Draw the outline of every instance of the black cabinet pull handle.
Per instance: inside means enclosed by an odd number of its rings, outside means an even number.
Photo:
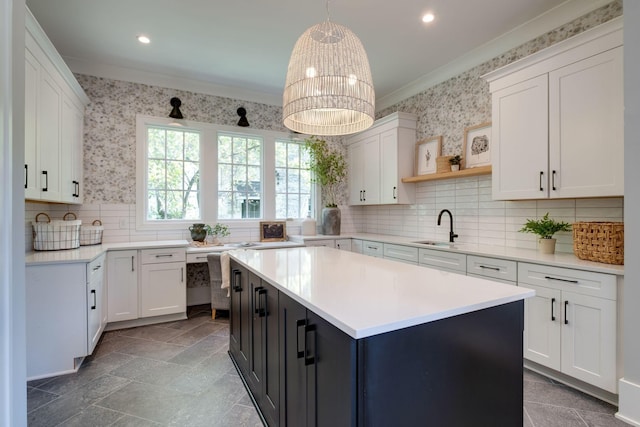
[[[578,280],[573,280],[558,278],[553,277],[549,276],[545,276],[545,279],[550,280],[560,281],[569,283],[573,283],[575,284],[579,283]]]
[[[306,319],[301,319],[296,321],[296,344],[297,358],[299,359],[305,357],[306,347],[306,333],[304,328],[306,325]],[[300,344],[300,328],[303,327],[302,331],[304,336],[303,339],[305,342],[301,351]]]
[[[394,200],[397,199],[396,194],[397,187],[394,186],[393,189],[393,198]]]
[[[241,271],[236,269],[235,268],[232,272],[233,276],[233,288],[234,292],[241,292],[242,290],[240,277],[241,275]]]
[[[363,201],[363,192],[364,191],[360,190],[359,195],[359,201]]]
[[[48,172],[46,171],[42,171],[42,175],[46,176],[45,177],[45,187],[41,189],[43,190],[41,191],[48,191]]]
[[[93,271],[96,271],[100,269],[101,267],[101,265],[99,265],[95,267],[91,270]]]
[[[254,288],[253,300],[254,310],[254,314],[259,314],[261,310],[259,292],[264,288],[262,287],[258,287]],[[256,297],[257,294],[257,299]]]
[[[569,324],[569,322],[567,316],[567,311],[569,302],[566,300],[565,299],[564,310],[564,323],[565,325]]]
[[[313,351],[311,354],[315,354],[315,348],[316,350],[315,341],[315,337],[316,325],[307,325],[304,330],[305,332],[305,354],[304,363],[306,367],[310,365],[315,364],[315,356],[308,356],[310,352],[307,346],[310,341],[314,342]],[[308,334],[313,332],[313,340],[308,340]]]
[[[135,271],[134,268],[134,256],[131,256],[131,271]]]
[[[366,201],[366,190],[363,190],[363,197],[362,201]]]
[[[555,320],[554,308],[556,299],[554,298],[552,298],[551,301],[551,321],[555,321],[556,319]]]
[[[91,294],[93,295],[93,304],[91,308],[93,310],[95,310],[97,305],[96,302],[96,290],[91,290]]]
[[[543,186],[542,179],[543,181],[543,175],[544,175],[543,171],[540,171],[539,180],[539,189],[540,191],[544,191]]]
[[[265,317],[268,315],[267,308],[267,290],[263,288],[258,291],[258,299],[260,303],[260,309],[258,315],[260,317]]]
[[[25,164],[25,181],[24,188],[27,189],[28,187],[28,164]]]
[[[74,180],[72,182],[74,185],[74,192],[72,195],[72,197],[79,197],[79,182]]]
[[[552,172],[552,190],[555,191],[556,191],[555,180],[556,175],[556,171],[554,169]]]
[[[483,269],[487,269],[496,271],[500,271],[500,268],[496,267],[487,266],[481,265],[479,265],[479,268]]]
[[[162,258],[169,257],[173,257],[173,254],[158,254],[154,256],[157,258]]]
[[[184,283],[184,267],[181,267],[181,283]]]

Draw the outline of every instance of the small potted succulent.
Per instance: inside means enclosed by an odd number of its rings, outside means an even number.
[[[457,171],[460,169],[460,165],[463,159],[462,158],[460,155],[455,155],[449,159],[449,162],[451,166],[451,171]]]
[[[551,254],[555,253],[555,249],[556,239],[552,236],[558,232],[571,230],[571,225],[568,223],[554,220],[549,218],[549,213],[547,212],[541,219],[535,220],[528,219],[524,225],[519,231],[520,232],[532,233],[537,235],[541,238],[538,241],[538,248],[541,253],[546,254]]]
[[[230,232],[228,226],[220,223],[217,223],[212,227],[208,225],[206,227],[208,239],[206,240],[210,243],[217,246],[222,245],[219,239],[223,237],[229,236]]]

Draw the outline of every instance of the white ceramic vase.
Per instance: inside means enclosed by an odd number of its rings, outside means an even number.
[[[538,248],[540,253],[545,254],[554,254],[555,252],[556,239],[554,238],[542,238],[538,240]]]
[[[460,167],[460,165],[458,164],[454,165],[451,165],[451,171],[459,171]]]

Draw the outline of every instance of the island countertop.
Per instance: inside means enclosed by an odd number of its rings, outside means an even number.
[[[521,300],[536,295],[533,290],[483,279],[461,275],[324,247],[303,247],[265,251],[249,250],[237,250],[229,252],[232,258],[248,267],[254,273],[355,339],[363,338]]]

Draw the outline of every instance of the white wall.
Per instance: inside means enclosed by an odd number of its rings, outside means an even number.
[[[0,373],[0,426],[11,427],[26,426],[26,364],[25,347],[24,254],[22,250],[24,237],[19,227],[13,225],[22,223],[24,215],[24,194],[21,188],[22,178],[24,159],[24,19],[25,8],[24,0],[0,0],[0,189]]]
[[[624,376],[619,388],[619,411],[617,416],[640,427],[640,333],[638,327],[640,323],[640,312],[637,307],[640,300],[640,265],[636,261],[640,259],[640,225],[637,220],[640,216],[640,189],[636,186],[640,179],[640,169],[637,164],[640,154],[640,78],[640,43],[640,3],[636,0],[624,0],[624,24],[625,126],[625,217],[634,219],[625,223],[625,259],[629,261],[625,265],[625,282],[623,299],[623,352]]]

